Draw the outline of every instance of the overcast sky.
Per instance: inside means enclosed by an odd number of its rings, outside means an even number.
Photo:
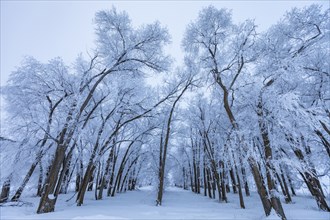
[[[1,85],[5,85],[9,74],[18,66],[25,55],[31,55],[44,62],[54,57],[58,56],[62,57],[67,64],[70,64],[80,52],[85,53],[93,47],[94,35],[93,17],[96,11],[104,9],[110,9],[113,5],[119,10],[123,10],[127,11],[134,25],[138,25],[159,20],[163,25],[167,26],[172,37],[172,44],[169,49],[172,55],[178,60],[182,59],[182,54],[180,50],[180,44],[186,25],[197,17],[199,10],[211,4],[218,8],[224,7],[232,9],[234,22],[238,22],[250,18],[254,18],[259,26],[259,30],[264,30],[272,24],[276,23],[286,10],[296,6],[301,7],[315,3],[323,4],[323,8],[329,8],[329,0],[319,1],[5,1],[1,0]]]

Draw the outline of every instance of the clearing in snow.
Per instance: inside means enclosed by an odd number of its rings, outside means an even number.
[[[70,201],[66,202],[73,194],[59,195],[59,200],[55,212],[44,214],[35,214],[39,198],[24,197],[22,201],[16,206],[12,206],[8,203],[0,208],[2,220],[7,219],[252,219],[256,220],[269,219],[279,219],[274,213],[266,218],[262,209],[261,203],[256,193],[252,193],[251,197],[246,197],[246,209],[241,209],[239,205],[238,194],[228,194],[229,203],[219,203],[217,200],[211,199],[200,194],[195,194],[190,191],[174,187],[168,187],[165,192],[162,206],[155,206],[156,191],[151,187],[143,187],[135,191],[117,194],[117,197],[105,197],[104,200],[95,201],[93,192],[87,192],[85,202],[82,207],[77,207],[75,201],[75,196]],[[325,219],[330,219],[329,212],[319,211],[313,198],[306,196],[295,196],[292,204],[283,204],[288,219]]]

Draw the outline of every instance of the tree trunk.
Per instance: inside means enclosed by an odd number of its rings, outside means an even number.
[[[30,179],[30,178],[32,175],[39,161],[38,162],[38,158],[36,158],[36,159],[32,164],[25,177],[24,178],[22,183],[15,193],[13,197],[12,196],[11,201],[18,201],[26,185]]]
[[[11,180],[11,174],[4,182],[2,186],[2,188],[0,198],[0,203],[3,203],[7,201],[9,197],[10,190]]]
[[[99,188],[98,198],[99,200],[102,199],[103,195],[103,190],[106,189],[107,185],[107,182],[110,171],[110,166],[113,159],[114,149],[114,147],[112,147],[109,153],[109,155],[106,162],[106,165],[105,169],[104,174],[101,179],[100,190]]]
[[[219,162],[220,168],[220,175],[221,187],[222,197],[222,201],[227,202],[225,203],[229,202],[227,200],[226,192],[225,177],[225,171],[224,162],[222,161]]]
[[[277,214],[283,219],[286,219],[286,217],[280,200],[277,194],[278,194],[277,190],[275,186],[275,182],[273,178],[272,177],[275,173],[276,172],[273,166],[272,161],[273,157],[272,154],[272,150],[270,145],[270,141],[268,133],[268,129],[266,124],[264,120],[263,106],[262,101],[262,93],[259,98],[259,101],[257,107],[258,123],[261,135],[263,142],[264,151],[266,163],[266,173],[268,189],[270,193],[270,198],[272,206]]]
[[[84,198],[85,193],[90,181],[90,179],[95,169],[96,168],[94,164],[90,163],[91,164],[88,164],[83,180],[81,184],[81,186],[78,193],[76,201],[77,205],[77,206],[81,206],[83,204]]]
[[[41,197],[42,191],[43,175],[43,168],[41,160],[39,163],[39,176],[38,181],[37,192],[37,196],[40,197]]]
[[[296,196],[296,195],[292,181],[289,175],[287,173],[287,178],[289,182],[290,187],[292,195],[295,196]]]
[[[207,179],[207,183],[208,187],[207,186],[208,190],[208,194],[209,198],[213,198],[212,197],[211,189],[212,191],[211,181],[210,172],[208,168],[206,170]]]
[[[43,187],[43,190],[39,205],[37,211],[38,214],[52,212],[54,212],[57,195],[53,194],[58,180],[58,175],[64,159],[66,147],[60,144],[57,148],[56,151],[54,158],[52,162],[48,177],[47,177]],[[64,134],[62,134],[62,138],[64,138]],[[64,143],[64,140],[62,140],[61,143]]]
[[[240,207],[243,209],[245,209],[245,206],[243,196],[241,184],[240,178],[237,166],[235,161],[234,160],[234,165],[236,174],[237,182],[238,194],[239,192]],[[234,156],[233,159],[235,160]]]
[[[203,177],[204,183],[204,196],[207,196],[207,187],[208,189],[207,185],[206,170],[206,165],[204,161]]]
[[[230,176],[232,184],[233,192],[235,195],[237,192],[237,187],[236,189],[237,184],[235,178],[233,169],[232,167],[229,171]]]
[[[287,184],[285,177],[281,168],[281,175],[284,188],[285,192],[286,190],[286,195],[285,199],[286,203],[291,203],[292,201],[292,200]]]
[[[317,177],[313,171],[310,168],[305,160],[303,153],[300,149],[293,146],[292,145],[294,153],[297,157],[302,163],[305,168],[304,172],[299,172],[303,178],[311,194],[315,199],[319,208],[324,211],[326,211],[330,212],[330,209],[326,201],[319,181]],[[288,138],[289,141],[293,144],[294,144],[292,138]]]
[[[78,192],[81,186],[81,184],[83,176],[83,165],[82,158],[79,158],[79,167],[77,169],[76,175],[75,188],[75,192]]]
[[[266,187],[265,187],[263,179],[258,167],[257,163],[254,158],[250,157],[249,156],[248,160],[251,170],[252,173],[256,184],[258,193],[262,203],[266,216],[268,216],[270,215],[272,206],[268,198],[268,193]]]

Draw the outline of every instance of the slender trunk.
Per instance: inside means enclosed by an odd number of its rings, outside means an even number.
[[[41,160],[39,163],[39,174],[38,181],[37,192],[37,196],[40,197],[41,197],[42,191],[43,175],[43,168]]]
[[[330,157],[330,145],[329,141],[325,138],[321,131],[317,130],[315,130],[315,132],[320,139],[322,143],[325,148],[326,151],[329,157]]]
[[[240,207],[243,209],[245,209],[244,199],[243,196],[241,184],[240,178],[237,166],[236,164],[234,155],[233,154],[234,165],[237,181],[238,195],[239,193]]]
[[[206,165],[204,161],[203,175],[204,185],[204,196],[207,196],[207,187],[208,189],[207,185],[206,170]]]
[[[287,178],[290,186],[291,192],[293,196],[297,196],[296,195],[292,181],[289,175],[287,173]]]
[[[157,205],[161,205],[162,203],[162,201],[164,186],[165,167],[166,163],[167,151],[169,143],[170,135],[171,131],[171,127],[172,119],[176,105],[185,92],[191,84],[191,80],[189,80],[184,87],[181,92],[173,103],[171,108],[169,116],[167,122],[166,127],[166,131],[163,149],[164,151],[162,156],[161,173],[162,175],[160,176],[161,178],[158,191],[157,201]]]
[[[232,184],[233,192],[235,195],[237,192],[237,188],[236,187],[237,185],[236,180],[234,174],[233,168],[231,168],[229,172]]]
[[[208,193],[209,198],[212,198],[212,196],[211,189],[212,191],[211,181],[210,172],[208,168],[206,168],[207,181],[207,185]]]
[[[63,181],[61,183],[60,188],[60,192],[58,193],[62,193],[66,194],[67,192],[70,180],[70,168],[72,157],[72,153],[67,156],[68,157],[64,160],[63,169]]]
[[[78,192],[81,186],[81,184],[83,176],[83,164],[81,156],[79,159],[79,168],[77,168],[76,178],[75,187],[75,192]]]
[[[98,188],[99,180],[100,176],[100,172],[101,168],[100,163],[97,170],[96,183],[94,196],[96,201],[97,200],[98,200],[97,192]]]
[[[188,162],[189,173],[190,179],[190,183],[191,191],[194,192],[193,183],[192,170],[191,165],[189,160]]]
[[[112,147],[114,148],[114,152],[113,157],[111,169],[111,175],[109,181],[108,189],[107,192],[107,196],[110,196],[112,191],[112,189],[114,186],[113,182],[115,177],[115,172],[116,164],[118,156],[115,151],[116,147],[117,146]]]
[[[162,156],[163,158],[163,129],[160,137],[159,156],[158,179],[159,183],[158,188],[158,193],[156,203],[157,207],[159,205],[161,205],[161,201],[163,192],[163,174],[162,170],[163,162]]]
[[[197,170],[197,193],[200,194],[201,181],[200,180],[200,167],[198,164],[196,168]]]
[[[131,168],[135,165],[136,165],[137,159],[138,161],[139,156],[137,156],[130,164],[128,167],[125,175],[121,186],[120,189],[120,193],[123,189],[125,181],[126,183],[127,178],[130,173]]]
[[[212,175],[212,198],[215,199],[216,199],[216,181],[214,175]],[[211,174],[211,171],[210,172]]]
[[[246,196],[250,196],[250,192],[248,183],[246,175],[246,171],[244,167],[243,168],[243,164],[241,164],[242,168],[241,167],[242,177],[243,179],[245,192]]]
[[[38,156],[35,161],[32,164],[25,177],[24,178],[22,183],[15,193],[13,197],[12,196],[11,201],[18,201],[26,185],[30,179],[30,178],[32,175],[39,161]]]
[[[292,201],[292,200],[287,184],[287,182],[283,173],[282,168],[281,171],[281,176],[284,188],[285,192],[286,190],[286,195],[285,199],[286,203],[291,203]]]
[[[104,174],[102,177],[99,191],[98,196],[99,201],[101,198],[102,200],[103,194],[103,190],[106,189],[107,185],[107,182],[110,171],[110,166],[113,159],[114,149],[114,147],[110,150],[109,155],[107,159],[106,164],[106,165],[105,169]]]
[[[219,162],[220,168],[220,177],[221,187],[222,197],[222,201],[226,202],[226,203],[228,202],[227,199],[226,193],[225,180],[224,181],[225,177],[225,171],[224,162],[222,161]]]

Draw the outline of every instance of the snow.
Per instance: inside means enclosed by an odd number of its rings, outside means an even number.
[[[48,197],[50,200],[56,199],[55,198],[54,194],[49,194]]]
[[[66,195],[59,195],[55,212],[43,214],[35,214],[40,198],[32,197],[23,197],[21,202],[29,205],[13,206],[3,206],[0,208],[1,214],[0,219],[70,219],[74,220],[81,219],[247,219],[268,220],[279,219],[277,215],[273,212],[270,216],[266,217],[263,211],[262,206],[257,194],[253,191],[251,197],[245,197],[246,209],[239,208],[239,199],[237,194],[228,194],[229,203],[219,203],[217,200],[211,199],[200,194],[195,194],[190,191],[172,187],[167,188],[165,192],[162,206],[155,206],[156,191],[151,187],[144,187],[135,191],[118,194],[114,197],[107,197],[103,200],[95,201],[94,196],[94,192],[87,192],[85,202],[82,207],[77,207],[75,203],[75,197],[66,203],[66,200],[73,196],[72,192]],[[310,196],[300,196],[293,197],[294,202],[291,204],[283,204],[286,215],[288,219],[330,219],[330,213],[319,211],[315,202]]]

